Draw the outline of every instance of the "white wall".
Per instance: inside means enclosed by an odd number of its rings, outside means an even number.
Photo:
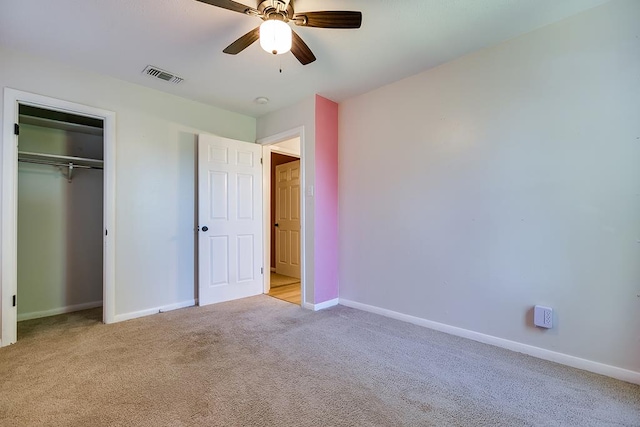
[[[70,184],[59,168],[54,166],[28,163],[18,163],[18,320],[41,317],[75,309],[101,305],[103,286],[103,263],[102,240],[103,218],[103,171],[95,169],[75,169]],[[102,137],[56,129],[20,124],[19,150],[23,151],[71,155],[94,158],[102,158]],[[81,150],[69,151],[73,147]]]
[[[340,105],[340,299],[346,299],[633,371],[640,372],[640,130],[640,43],[638,28],[640,1],[615,1],[551,26],[349,100]],[[535,304],[549,305],[556,310],[555,327],[547,332],[533,327],[530,309]]]
[[[315,186],[315,95],[305,99],[293,106],[260,117],[257,121],[257,136],[258,140],[271,137],[304,126],[304,134],[301,138],[303,159],[305,187]],[[315,254],[314,247],[314,198],[306,196],[304,201],[305,205],[305,238],[304,247],[305,251],[304,268],[304,303],[315,304],[314,297],[314,258]]]
[[[222,136],[251,142],[255,141],[256,120],[252,118],[163,93],[21,53],[0,50],[0,87],[8,87],[83,104],[116,112],[117,142],[116,199],[116,317],[122,317],[146,310],[192,301],[195,293],[194,272],[194,254],[195,134],[202,132],[214,133]]]

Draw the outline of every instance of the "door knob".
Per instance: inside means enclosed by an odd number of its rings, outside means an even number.
[[[208,231],[208,227],[207,226],[203,226],[202,229],[203,233],[204,232]]]
[[[279,224],[277,223],[274,224],[275,227],[279,227]]]

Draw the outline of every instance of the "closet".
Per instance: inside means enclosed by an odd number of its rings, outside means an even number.
[[[102,306],[103,286],[103,155],[104,151],[103,120],[84,116],[20,104],[19,109],[17,208],[17,297],[18,321],[37,318]]]

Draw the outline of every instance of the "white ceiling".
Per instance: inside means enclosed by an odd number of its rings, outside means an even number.
[[[0,46],[62,61],[71,65],[255,117],[287,106],[316,93],[338,102],[433,67],[463,55],[498,43],[604,3],[608,0],[295,0],[295,12],[323,10],[358,10],[363,12],[363,27],[358,30],[342,30],[293,27],[317,56],[317,61],[307,66],[300,65],[291,54],[273,56],[261,50],[258,42],[236,56],[223,54],[222,50],[237,38],[261,23],[260,19],[218,8],[193,0],[0,0]],[[180,85],[154,80],[140,73],[149,63],[185,78]],[[257,105],[252,101],[259,96],[269,97],[268,105]],[[256,6],[255,0],[244,0],[245,5]]]

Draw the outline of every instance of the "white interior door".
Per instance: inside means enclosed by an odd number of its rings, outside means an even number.
[[[199,282],[199,304],[204,305],[251,296],[263,293],[262,264],[263,257],[262,226],[262,171],[260,162],[262,149],[260,145],[220,137],[212,135],[200,134],[198,141],[198,210],[199,232],[198,242]]]
[[[301,228],[300,201],[300,160],[276,166],[276,207],[275,211],[276,227],[276,273],[297,278],[301,278],[300,258],[300,232]]]

